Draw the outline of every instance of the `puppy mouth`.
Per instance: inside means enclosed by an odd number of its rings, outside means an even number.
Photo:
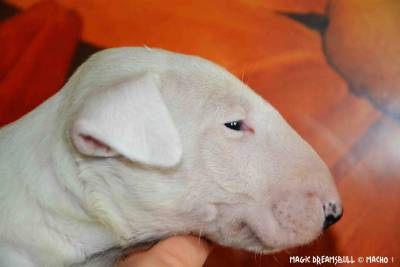
[[[259,252],[264,253],[269,253],[277,249],[267,244],[263,239],[253,228],[250,224],[245,221],[241,221],[239,224],[240,229],[241,227],[241,232],[245,235],[250,242],[249,243],[251,244],[250,247],[244,248],[247,250]]]
[[[240,236],[243,242],[235,244],[221,242],[221,238],[225,235],[232,235],[232,233],[224,233],[220,232],[221,236],[217,237],[203,233],[193,231],[192,232],[179,233],[182,235],[189,235],[196,236],[211,244],[214,243],[229,247],[236,247],[236,248],[259,253],[270,253],[278,250],[277,249],[267,244],[262,238],[247,221],[241,220],[235,224],[234,228],[235,236]],[[136,241],[128,245],[124,246],[117,245],[101,251],[99,251],[87,256],[85,260],[79,264],[90,262],[96,259],[109,257],[110,256],[114,258],[123,259],[133,253],[145,251],[151,248],[159,242],[177,234],[178,233],[175,233],[149,238],[138,242]]]
[[[111,247],[105,250],[94,253],[90,255],[82,262],[78,266],[84,266],[84,264],[96,259],[103,258],[107,258],[110,256],[117,259],[123,259],[129,256],[130,254],[138,252],[147,251],[159,242],[172,236],[174,236],[177,234],[171,234],[158,237],[151,238],[125,246],[117,246]],[[259,253],[270,253],[278,250],[266,244],[263,240],[253,229],[247,222],[241,221],[238,225],[239,230],[239,234],[244,236],[248,244],[244,247],[240,246],[238,248]],[[214,243],[228,246],[233,247],[229,244],[222,244],[214,238],[210,237],[206,235],[201,235],[198,233],[191,232],[193,233],[181,233],[187,235],[191,235],[196,236],[202,239],[211,244]]]

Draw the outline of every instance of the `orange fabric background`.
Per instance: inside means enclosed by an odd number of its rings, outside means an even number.
[[[365,129],[374,121],[375,112],[365,101],[349,96],[345,82],[329,67],[323,54],[319,34],[278,13],[290,11],[323,13],[327,2],[323,0],[301,1],[233,1],[229,0],[219,1],[184,1],[180,0],[168,1],[123,1],[87,0],[83,1],[61,0],[57,2],[81,15],[83,23],[82,39],[103,47],[122,46],[142,46],[159,47],[178,52],[199,55],[220,64],[241,78],[281,111],[284,116],[317,150],[329,165],[333,165],[349,148]],[[336,110],[344,101],[348,102],[350,110],[345,110],[357,117],[350,124],[336,124],[341,114]],[[26,8],[39,0],[12,0],[11,2]],[[329,118],[324,118],[325,114],[329,114]]]
[[[79,17],[75,14],[50,3],[38,6],[18,16],[12,18],[0,24],[0,126],[15,120],[34,108],[55,93],[64,83],[71,59],[80,34],[81,24]]]

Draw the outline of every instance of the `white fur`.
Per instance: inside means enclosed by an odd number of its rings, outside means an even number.
[[[111,266],[110,259],[84,262],[91,255],[114,246],[124,246],[151,239],[182,233],[192,233],[205,236],[221,244],[255,251],[272,252],[311,241],[320,234],[324,218],[322,203],[329,201],[340,201],[328,170],[318,156],[287,124],[275,109],[228,72],[212,63],[197,57],[186,56],[155,49],[135,48],[107,49],[95,55],[80,67],[60,92],[26,116],[0,130],[0,266],[22,267],[95,266]],[[246,123],[245,131],[234,131],[225,127],[224,123],[241,119]]]
[[[159,92],[159,84],[158,75],[147,73],[140,78],[136,77],[130,80],[122,82],[100,91],[98,90],[89,98],[78,115],[71,130],[71,135],[75,145],[81,153],[91,156],[109,157],[120,154],[131,160],[153,165],[167,167],[176,165],[180,161],[182,152],[179,136],[172,120]],[[95,144],[83,139],[88,136],[108,145],[104,147]]]

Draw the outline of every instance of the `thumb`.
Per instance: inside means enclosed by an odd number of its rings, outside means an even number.
[[[201,267],[204,263],[211,250],[211,246],[203,240],[197,237],[189,236],[175,236],[162,241],[161,241],[149,250],[144,252],[135,253],[119,263],[117,267]]]

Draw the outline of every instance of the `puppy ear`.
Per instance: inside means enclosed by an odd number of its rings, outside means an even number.
[[[72,141],[79,152],[88,156],[103,157],[111,157],[121,155],[133,161],[161,167],[170,167],[175,165],[181,160],[182,150],[179,135],[160,93],[158,76],[152,73],[148,73],[141,77],[129,80],[96,92],[87,99],[79,113],[71,129]]]

